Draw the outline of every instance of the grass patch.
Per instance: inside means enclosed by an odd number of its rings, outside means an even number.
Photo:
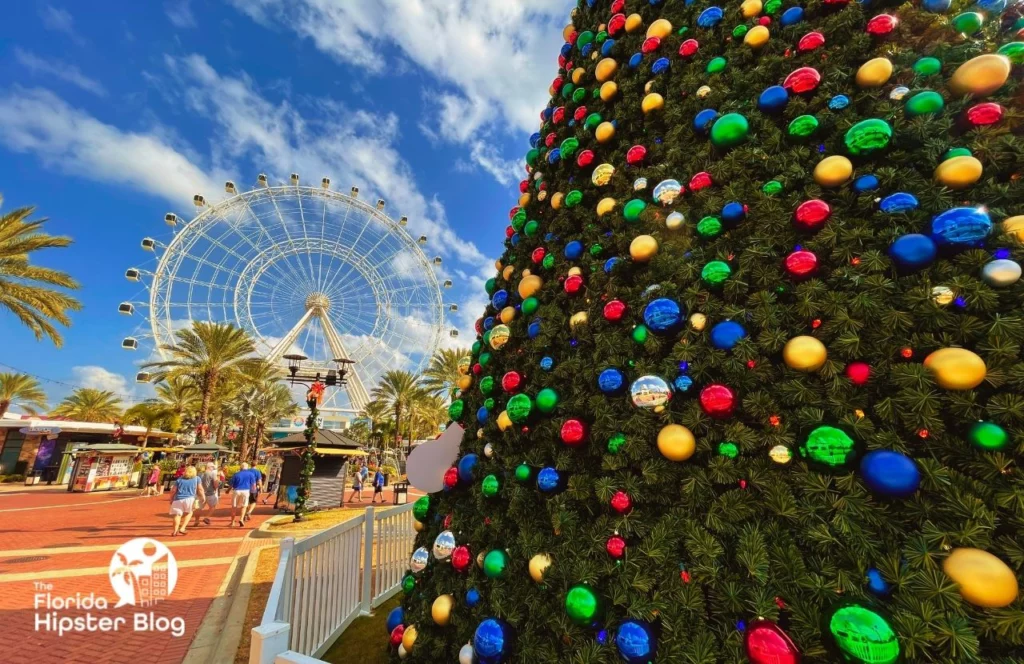
[[[316,530],[322,530],[354,518],[364,513],[365,509],[355,509],[341,508],[308,513],[302,522],[296,523],[290,519],[286,520],[282,523],[274,523],[269,526],[270,532],[294,532]]]
[[[235,664],[248,664],[252,629],[259,625],[269,596],[278,565],[279,549],[276,545],[255,550],[251,555],[258,553],[259,557],[252,581],[252,587],[249,599],[241,637],[234,659]]]
[[[347,664],[354,662],[361,664],[388,664],[388,637],[386,629],[386,621],[388,613],[401,603],[401,592],[376,609],[373,615],[357,618],[342,634],[332,647],[322,656],[323,660],[330,663]]]

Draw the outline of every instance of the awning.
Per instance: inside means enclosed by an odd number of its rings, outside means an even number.
[[[317,448],[315,454],[326,456],[342,456],[365,457],[369,454],[363,450],[353,449],[325,448]],[[300,447],[294,447],[292,448],[271,448],[262,451],[268,454],[283,454],[304,449]]]
[[[177,451],[187,455],[202,454],[204,455],[218,453],[231,453],[234,451],[229,448],[213,443],[207,443],[180,447]]]
[[[328,429],[319,429],[316,435],[316,442],[318,446],[331,446],[336,447],[359,448],[362,444],[343,435],[337,431]],[[306,441],[304,433],[298,432],[290,435],[284,438],[273,440],[274,444],[279,445],[305,445]]]
[[[165,452],[169,453],[174,452],[181,452],[183,448],[181,447],[144,447],[139,451],[146,452]]]

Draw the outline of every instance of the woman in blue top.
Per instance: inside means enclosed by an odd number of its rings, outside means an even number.
[[[176,480],[172,491],[170,512],[174,520],[174,530],[171,537],[187,534],[187,526],[191,520],[197,492],[202,492],[197,475],[195,466],[188,466],[181,477]]]

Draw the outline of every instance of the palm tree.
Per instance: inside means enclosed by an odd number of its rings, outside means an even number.
[[[431,359],[429,365],[422,375],[422,386],[431,392],[446,397],[450,395],[455,389],[461,376],[458,366],[461,359],[471,356],[469,349],[462,348],[458,349],[442,349],[437,351]]]
[[[387,404],[389,409],[394,412],[394,419],[396,424],[394,441],[397,449],[400,445],[399,443],[402,418],[402,414],[408,409],[418,390],[418,377],[409,372],[400,370],[390,370],[385,373],[380,382],[372,391],[371,396],[374,400],[379,400]]]
[[[276,366],[261,359],[240,370],[234,378],[235,388],[230,400],[225,406],[226,412],[242,421],[240,448],[244,460],[250,448],[250,434],[256,434],[257,450],[267,424],[271,421],[295,413],[294,402],[289,391],[280,381],[280,371]],[[260,422],[265,413],[269,413],[273,417],[267,417]],[[289,412],[277,413],[284,408]],[[277,388],[285,388],[283,392]],[[286,392],[287,399],[283,398]]]
[[[38,410],[46,410],[46,396],[36,379],[26,374],[10,373],[0,373],[0,419],[4,415],[12,404],[16,403],[24,410],[30,414],[36,414]]]
[[[437,433],[440,424],[447,421],[447,412],[441,397],[426,390],[418,390],[413,399],[410,406],[409,437],[410,441]]]
[[[251,449],[251,453],[245,449],[242,459],[246,458],[245,453],[250,454],[251,459],[255,459],[259,449],[265,441],[266,428],[270,423],[285,417],[290,417],[298,412],[298,407],[294,400],[290,389],[282,383],[272,383],[264,389],[254,405],[254,444]]]
[[[197,411],[199,391],[194,382],[187,376],[169,376],[166,380],[156,385],[155,389],[158,402],[174,415],[177,421],[175,431],[179,431],[186,415]]]
[[[149,435],[153,429],[163,429],[174,431],[178,428],[180,421],[175,413],[166,405],[156,400],[149,400],[137,404],[126,410],[123,416],[123,423],[145,426],[146,430],[142,447],[147,447]]]
[[[40,249],[66,247],[72,243],[70,238],[50,235],[40,230],[47,219],[28,220],[34,211],[34,207],[24,207],[0,216],[0,307],[8,310],[33,332],[38,341],[47,336],[58,348],[62,345],[62,338],[51,320],[66,327],[72,324],[68,312],[81,310],[81,304],[75,299],[51,286],[72,289],[78,289],[78,283],[64,272],[30,264],[30,255]]]
[[[164,352],[170,355],[172,359],[146,364],[146,368],[156,368],[154,379],[158,381],[177,376],[189,376],[198,386],[202,397],[197,420],[197,442],[202,442],[205,436],[204,427],[208,422],[211,404],[221,378],[231,370],[242,370],[262,360],[252,356],[255,350],[253,339],[243,330],[229,323],[194,321],[191,328],[175,331],[176,344],[162,347]]]
[[[52,415],[64,417],[79,421],[90,422],[114,422],[121,416],[122,410],[119,397],[112,392],[93,388],[77,388],[70,394],[53,410]]]

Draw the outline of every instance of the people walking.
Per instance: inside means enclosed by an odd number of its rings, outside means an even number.
[[[244,526],[246,510],[255,478],[249,469],[249,463],[242,463],[240,470],[231,477],[230,484],[232,491],[232,501],[231,518],[229,527],[234,525],[236,512],[241,509],[241,517],[239,521],[239,527]]]
[[[199,490],[199,482],[195,468],[191,466],[184,470],[182,476],[176,480],[172,491],[170,513],[173,517],[174,525],[173,538],[179,535],[186,535],[188,526],[192,517],[196,495]]]
[[[272,497],[276,491],[281,469],[279,465],[276,463],[270,466],[266,489],[267,494],[263,500],[263,505],[267,504],[268,500]]]
[[[161,471],[158,464],[153,464],[149,472],[145,483],[145,487],[142,493],[143,496],[154,496],[159,494],[159,484]]]
[[[259,496],[265,484],[265,475],[259,468],[254,466],[248,471],[253,474],[254,481],[250,491],[250,500],[247,509],[249,511],[242,510],[245,520],[250,519],[258,504]]]
[[[364,463],[363,463],[354,475],[352,494],[347,502],[362,502],[362,495],[363,483],[368,471]],[[358,500],[355,499],[358,494]]]
[[[200,477],[201,494],[195,513],[196,521],[194,525],[199,527],[200,523],[200,515],[205,508],[207,515],[201,519],[202,523],[209,525],[211,524],[211,518],[219,505],[219,500],[220,478],[215,464],[211,462],[207,464],[205,472]]]
[[[384,502],[383,490],[385,478],[380,466],[378,466],[373,479],[373,485],[374,493],[370,503],[376,503],[378,495],[381,497],[381,503]]]

